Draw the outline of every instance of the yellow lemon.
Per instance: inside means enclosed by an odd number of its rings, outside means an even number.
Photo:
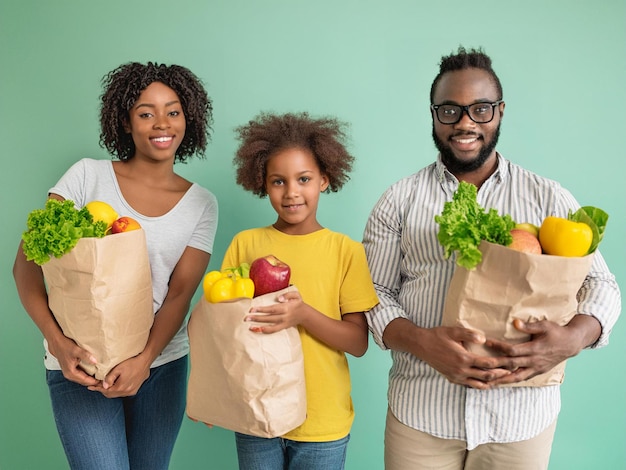
[[[104,202],[100,201],[91,201],[85,206],[91,214],[93,218],[94,222],[100,221],[104,221],[107,225],[107,230],[109,230],[116,219],[117,221],[118,215],[114,209],[108,204]]]

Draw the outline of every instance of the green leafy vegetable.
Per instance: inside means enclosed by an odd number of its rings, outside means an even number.
[[[236,275],[243,278],[249,278],[250,267],[250,263],[243,262],[237,267],[233,267],[223,270]]]
[[[444,248],[446,258],[450,257],[453,252],[458,252],[457,264],[470,270],[475,268],[481,261],[482,255],[478,247],[482,240],[506,246],[512,242],[510,231],[514,228],[515,223],[509,214],[502,216],[494,209],[487,211],[477,203],[477,188],[472,184],[461,181],[454,195],[453,200],[445,203],[442,214],[435,216],[435,220],[440,226],[437,238]]]
[[[609,217],[607,213],[601,209],[591,206],[584,206],[573,213],[570,211],[568,215],[568,220],[585,223],[592,229],[593,235],[592,243],[587,254],[594,252],[601,241],[603,237],[604,233]]]
[[[51,256],[60,257],[74,248],[80,238],[87,237],[95,237],[100,238],[104,236],[106,231],[106,223],[101,221],[93,223],[93,217],[85,207],[77,211],[72,200],[59,201],[55,199],[48,199],[44,209],[33,210],[28,216],[27,223],[27,230],[22,234],[23,250],[27,259],[41,265],[50,260]]]

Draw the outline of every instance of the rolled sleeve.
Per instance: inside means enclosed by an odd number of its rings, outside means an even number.
[[[577,313],[592,316],[597,319],[601,326],[602,331],[598,340],[589,348],[599,348],[607,345],[609,341],[609,336],[621,312],[621,296],[619,287],[614,276],[610,271],[604,259],[598,249],[595,253],[593,262],[590,271],[577,294]],[[559,186],[554,213],[557,216],[567,218],[570,211],[577,210],[581,206],[569,191]]]
[[[404,312],[401,308],[388,307],[384,308],[380,303],[377,307],[365,313],[369,329],[371,331],[374,341],[381,349],[386,350],[390,349],[385,344],[383,340],[383,334],[388,324],[396,318],[407,318]],[[380,292],[377,287],[377,291],[380,299]]]
[[[619,287],[614,276],[609,270],[601,254],[596,252],[591,270],[580,289],[578,293],[578,306],[577,313],[592,316],[597,319],[601,326],[602,330],[601,335],[591,348],[599,348],[605,346],[609,343],[609,336],[621,312],[621,295]]]

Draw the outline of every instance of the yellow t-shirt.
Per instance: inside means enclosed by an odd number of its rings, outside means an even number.
[[[272,254],[291,267],[291,283],[297,287],[304,302],[331,318],[340,320],[342,314],[367,311],[375,306],[378,302],[371,278],[362,244],[352,240],[345,235],[324,229],[305,235],[287,235],[270,226],[242,231],[234,237],[224,257],[222,268],[237,266],[243,262],[251,263],[256,258]],[[286,434],[286,438],[298,441],[321,442],[336,440],[344,437],[349,433],[354,417],[354,412],[350,395],[351,387],[348,363],[344,353],[327,346],[300,328],[304,357],[307,398],[307,418],[302,425]]]

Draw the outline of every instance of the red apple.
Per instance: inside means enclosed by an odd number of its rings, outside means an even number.
[[[531,233],[525,230],[521,229],[512,229],[510,232],[513,238],[512,242],[508,247],[518,251],[529,253],[538,254],[542,254],[542,248],[540,243],[537,237]]]
[[[136,230],[141,228],[141,226],[136,220],[132,218],[127,216],[123,216],[115,220],[111,226],[111,230],[110,230],[112,234],[131,231],[132,230]]]
[[[273,255],[268,255],[263,257],[255,259],[250,266],[249,276],[255,284],[254,297],[286,288],[289,284],[291,271],[289,265],[281,261]]]

